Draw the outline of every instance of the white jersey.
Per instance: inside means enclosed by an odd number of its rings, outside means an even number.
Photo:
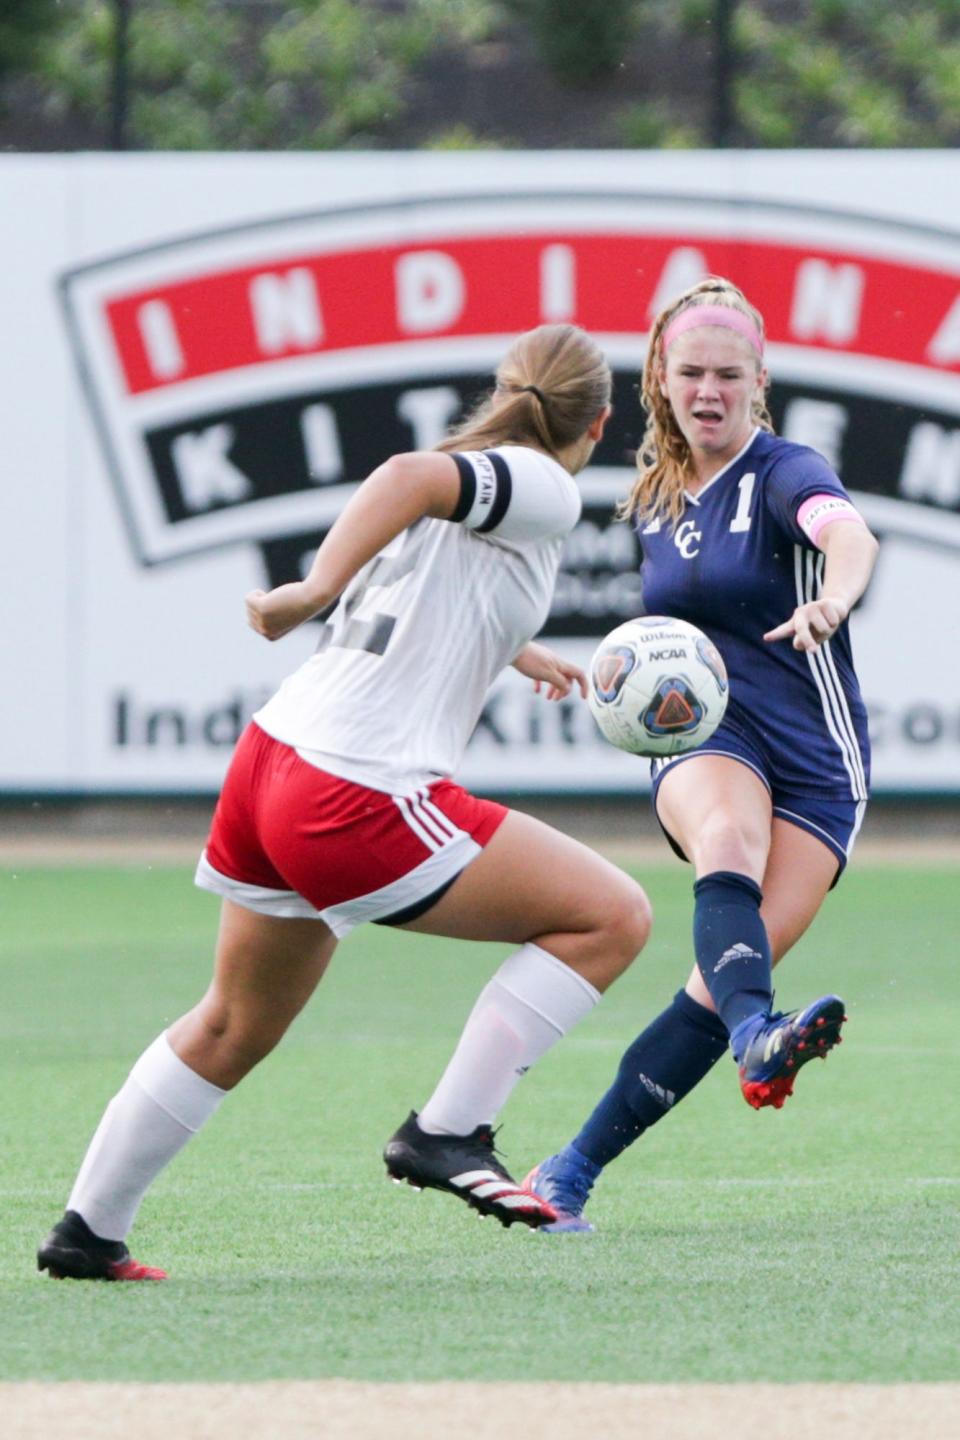
[[[503,446],[489,451],[453,454],[461,479],[461,498],[451,520],[423,518],[397,537],[353,578],[324,624],[316,653],[291,675],[253,719],[271,736],[295,748],[304,759],[337,776],[392,794],[410,794],[457,769],[492,681],[542,627],[549,610],[564,540],[576,523],[582,506],[579,491],[568,471],[545,454],[520,446]]]

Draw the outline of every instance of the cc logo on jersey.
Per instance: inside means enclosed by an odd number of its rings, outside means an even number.
[[[685,521],[677,527],[674,537],[674,544],[684,558],[688,559],[692,558],[699,553],[699,542],[702,538],[702,533],[695,528],[696,522],[691,519]]]

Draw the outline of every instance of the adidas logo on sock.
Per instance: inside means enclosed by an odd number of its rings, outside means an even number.
[[[737,942],[723,953],[713,968],[713,973],[717,973],[729,962],[740,959],[758,959],[762,958],[760,954],[750,946],[742,942]]]
[[[672,1107],[676,1099],[675,1093],[659,1085],[640,1071],[638,1078],[648,1093],[666,1109]]]

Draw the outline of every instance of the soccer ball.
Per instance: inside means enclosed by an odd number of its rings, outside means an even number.
[[[660,615],[628,620],[610,632],[598,646],[591,663],[588,704],[600,731],[611,744],[629,753],[652,757],[678,754],[694,749],[711,736],[724,716],[728,695],[727,672],[718,649],[698,628],[685,621]]]

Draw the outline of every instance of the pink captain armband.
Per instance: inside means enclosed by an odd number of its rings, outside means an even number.
[[[813,545],[817,545],[821,533],[826,526],[835,521],[844,521],[865,524],[864,519],[848,499],[834,494],[822,493],[810,497],[802,503],[797,513],[797,523]]]

